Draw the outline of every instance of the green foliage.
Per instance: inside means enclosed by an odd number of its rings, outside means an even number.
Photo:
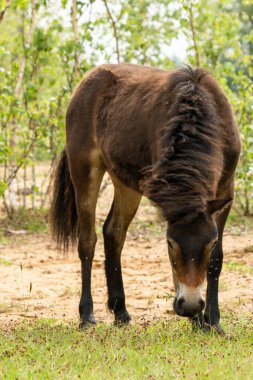
[[[63,0],[59,2],[41,0],[36,2],[33,10],[33,0],[16,0],[11,2],[1,1],[0,8],[2,18],[0,22],[0,164],[1,168],[0,197],[6,194],[6,189],[21,169],[34,163],[35,159],[50,159],[53,166],[56,157],[64,145],[64,116],[68,101],[75,86],[88,69],[104,61],[124,61],[168,68],[174,67],[181,63],[178,57],[172,57],[169,52],[169,47],[177,41],[179,50],[183,34],[186,40],[188,49],[185,61],[194,65],[199,63],[214,73],[232,102],[241,132],[243,148],[237,176],[236,189],[237,201],[243,214],[247,215],[253,212],[253,88],[252,84],[253,72],[253,23],[252,19],[253,5],[248,0],[193,0],[185,0],[179,3],[174,0],[120,0],[85,0],[76,2],[76,24],[73,19],[73,0]]]
[[[0,180],[0,197],[3,196],[8,187],[6,183],[7,182],[5,182],[2,180]]]

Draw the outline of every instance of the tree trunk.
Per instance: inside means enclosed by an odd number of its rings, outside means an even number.
[[[22,57],[18,74],[16,85],[14,89],[14,95],[16,100],[20,99],[22,92],[21,93],[27,59],[25,49],[30,47],[32,42],[32,38],[35,26],[36,6],[36,0],[31,0],[31,15],[29,27],[28,32],[27,39],[25,38],[24,21],[23,24],[22,31],[23,35],[24,47],[23,57]],[[18,208],[18,204],[15,191],[16,189],[16,176],[13,176],[9,184],[9,198],[10,210],[13,211]],[[15,114],[12,119],[12,129],[10,143],[10,147],[13,152],[18,143],[17,130],[18,129],[17,120]],[[9,168],[10,173],[10,177],[12,177],[12,173],[14,173],[16,169],[16,165],[15,154],[13,153]]]
[[[77,1],[75,0],[72,1],[71,14],[72,24],[73,38],[75,43],[77,44],[79,41],[79,36],[77,18]],[[80,75],[80,58],[77,49],[75,49],[74,60],[74,78],[77,79]]]
[[[107,0],[103,0],[103,2],[106,8],[107,14],[112,26],[114,35],[115,43],[116,48],[117,62],[120,63],[120,57],[119,42],[119,38],[118,29],[115,21],[113,17],[107,2]]]
[[[189,8],[188,6],[189,12],[189,18],[191,31],[195,54],[195,65],[198,67],[200,67],[201,64],[200,59],[199,49],[197,44],[195,30],[195,26],[194,22],[193,11],[191,2],[189,2]]]

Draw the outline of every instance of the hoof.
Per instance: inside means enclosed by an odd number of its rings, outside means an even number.
[[[216,332],[218,334],[222,336],[224,336],[226,335],[219,322],[220,321],[210,321],[210,320],[209,316],[205,315],[204,314],[205,327],[206,325],[210,332],[211,331]]]
[[[191,319],[190,320],[192,324],[192,328],[193,332],[195,332],[200,330],[204,332],[212,332],[216,333],[221,336],[225,336],[226,335],[219,323],[213,324],[207,323],[202,313],[201,314],[201,315]]]
[[[116,316],[115,314],[115,319],[114,324],[118,326],[121,326],[129,324],[131,320],[131,318],[127,311],[126,312],[120,313],[119,312]]]
[[[224,331],[220,325],[219,323],[212,325],[208,325],[211,332],[212,331],[216,333],[221,336],[225,336],[226,335]]]
[[[79,329],[83,330],[95,325],[96,323],[96,322],[94,318],[93,314],[88,315],[90,316],[81,317],[79,325]]]

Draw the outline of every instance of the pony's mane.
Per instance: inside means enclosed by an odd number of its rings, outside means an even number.
[[[168,122],[162,133],[160,144],[161,153],[159,161],[146,170],[146,176],[142,184],[143,193],[162,209],[164,217],[172,223],[180,221],[191,221],[200,213],[206,211],[206,203],[210,196],[215,178],[215,157],[218,146],[221,140],[217,128],[217,115],[212,95],[204,88],[200,84],[201,79],[208,74],[204,69],[193,69],[188,66],[177,70],[170,75],[168,88],[169,106],[167,117]]]

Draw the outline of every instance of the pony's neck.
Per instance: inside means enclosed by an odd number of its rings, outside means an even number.
[[[144,193],[156,204],[160,207],[168,220],[178,218],[184,215],[205,212],[207,200],[213,197],[217,185],[216,174],[218,146],[216,124],[216,112],[211,95],[199,85],[200,77],[197,73],[187,68],[177,71],[169,87],[169,92],[171,101],[168,113],[168,122],[160,138],[160,158],[151,169],[148,176],[144,182]]]

